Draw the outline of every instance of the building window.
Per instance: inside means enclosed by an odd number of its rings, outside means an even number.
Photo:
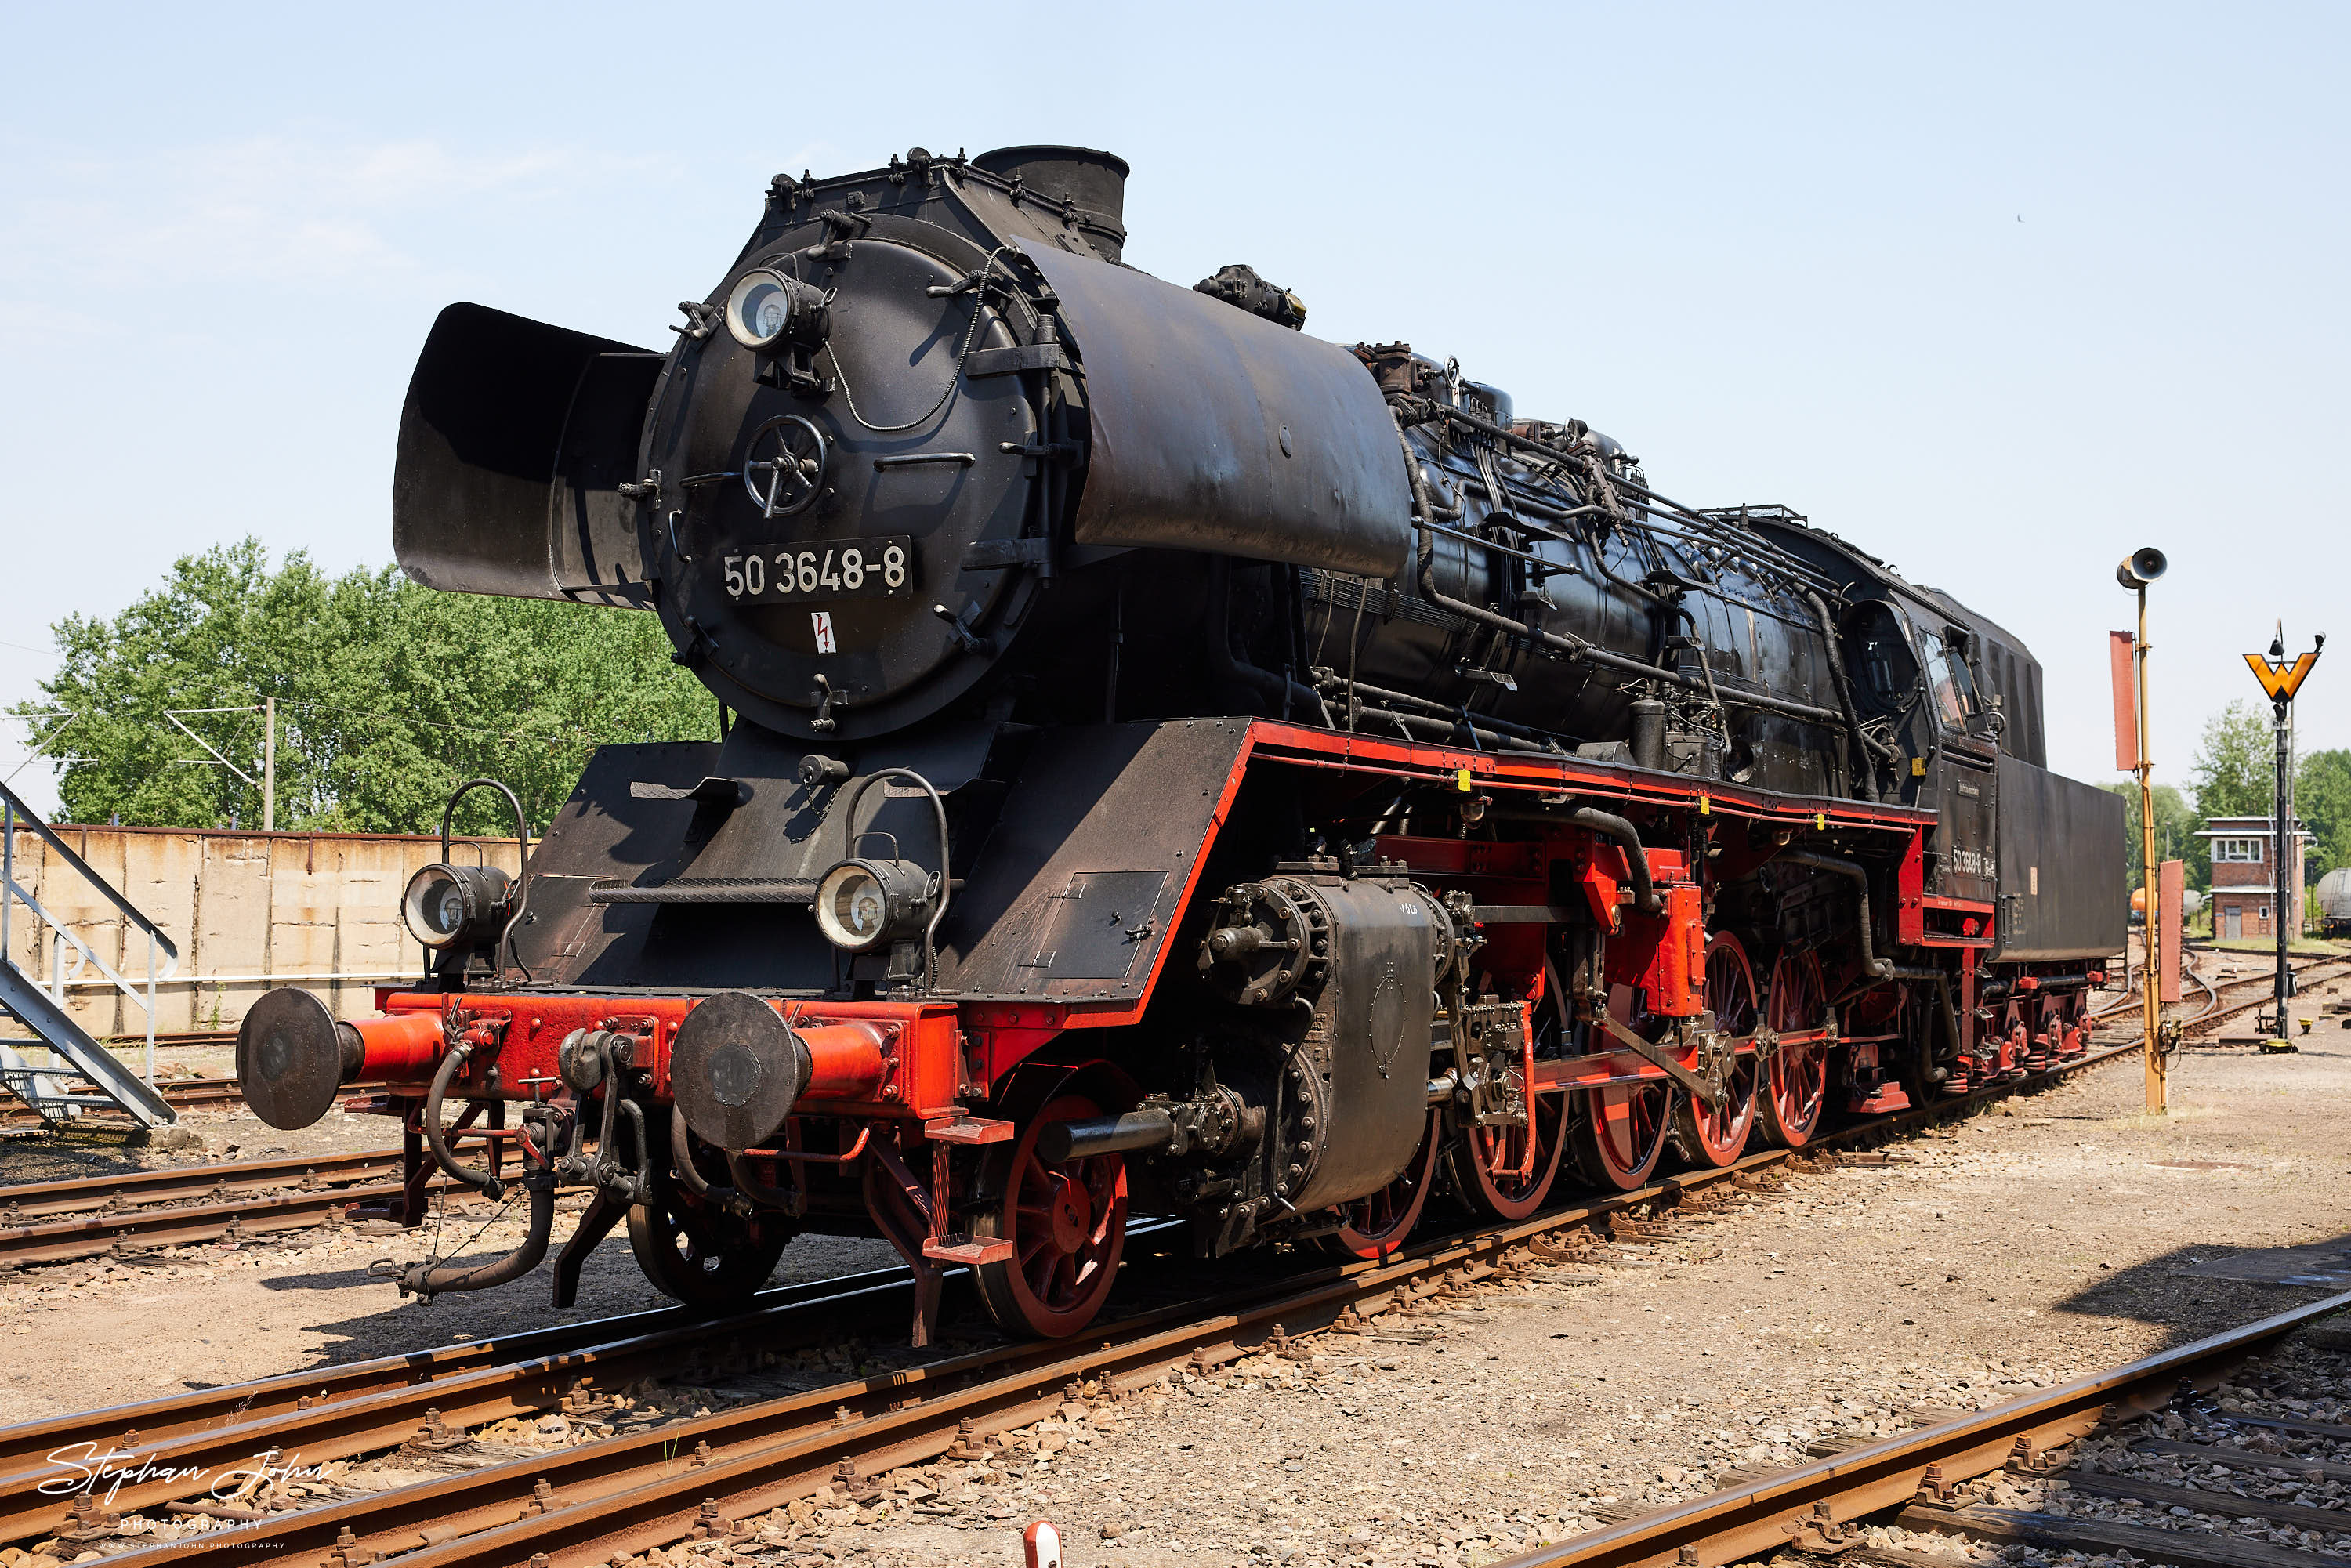
[[[2269,920],[2271,916],[2271,910],[2269,906],[2260,906],[2257,917],[2263,921]]]
[[[2233,862],[2258,863],[2263,860],[2263,841],[2257,838],[2217,838],[2213,841],[2211,859],[2216,862]]]

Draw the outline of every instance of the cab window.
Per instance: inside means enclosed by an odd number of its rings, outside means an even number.
[[[1972,678],[1967,664],[1951,644],[1961,641],[1958,634],[1922,629],[1919,635],[1929,687],[1938,713],[1947,727],[1960,729],[1978,706]]]
[[[1919,671],[1899,617],[1884,602],[1870,601],[1857,607],[1847,621],[1844,635],[1850,674],[1871,706],[1879,713],[1897,713],[1907,706],[1916,689]]]

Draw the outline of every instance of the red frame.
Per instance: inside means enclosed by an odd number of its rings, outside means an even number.
[[[1573,794],[1622,803],[1620,809],[1666,808],[1725,818],[1821,829],[1829,824],[1903,835],[1897,919],[1905,942],[1979,949],[1989,946],[1991,907],[1924,896],[1922,841],[1936,814],[1896,805],[1780,795],[1715,782],[1680,786],[1641,772],[1584,759],[1513,755],[1254,720],[1218,792],[1206,840],[1194,853],[1178,908],[1190,906],[1203,866],[1252,765],[1314,768],[1415,779],[1467,793]],[[778,1012],[798,1029],[859,1020],[883,1030],[883,1077],[876,1093],[833,1099],[815,1091],[801,1102],[811,1114],[927,1123],[959,1115],[967,1099],[989,1092],[1008,1072],[1069,1031],[1134,1025],[1143,1017],[1176,945],[1163,940],[1137,997],[1123,1002],[1028,998],[989,1001],[855,1002],[778,1000]],[[1609,981],[1642,988],[1650,1012],[1690,1017],[1703,1008],[1705,896],[1677,849],[1652,849],[1646,858],[1667,913],[1656,918],[1631,911],[1623,849],[1581,830],[1564,830],[1558,844],[1390,837],[1379,850],[1434,879],[1489,883],[1500,896],[1546,902],[1546,858],[1562,852],[1593,914],[1634,942],[1611,944]],[[667,1098],[669,1040],[697,998],[631,993],[604,996],[416,993],[385,987],[377,990],[378,1009],[392,1017],[441,1013],[452,1028],[504,1020],[499,1049],[468,1064],[452,1088],[469,1096],[540,1097],[557,1082],[556,1050],[572,1030],[637,1019],[651,1030],[654,1095]],[[1657,1068],[1623,1052],[1587,1059],[1559,1087],[1657,1076]],[[1516,969],[1521,990],[1540,974],[1539,955],[1511,955],[1540,925],[1489,934],[1498,969]],[[375,1076],[395,1086],[387,1111],[417,1095],[434,1063],[410,1054],[401,1071]],[[1928,930],[1957,914],[1980,921],[1980,934]]]

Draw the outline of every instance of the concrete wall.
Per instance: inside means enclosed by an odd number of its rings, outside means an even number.
[[[399,925],[398,899],[411,873],[439,858],[439,840],[426,836],[314,834],[53,825],[49,831],[162,930],[180,949],[176,977],[157,986],[157,1029],[161,1033],[234,1029],[256,997],[279,985],[300,979],[343,1018],[372,1011],[372,987],[420,974],[420,950]],[[15,881],[127,979],[144,985],[147,939],[35,832],[19,828],[13,844]],[[145,1012],[91,968],[68,982],[67,1000],[78,1021],[95,1036],[144,1034]],[[11,897],[6,956],[46,986],[53,974],[51,946],[34,939],[37,921]],[[465,840],[452,856],[468,863],[479,855],[513,874],[518,868],[513,841]]]

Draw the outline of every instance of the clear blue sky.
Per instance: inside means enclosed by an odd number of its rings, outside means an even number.
[[[0,131],[0,702],[33,695],[55,616],[119,610],[184,552],[249,532],[339,568],[388,559],[388,491],[397,411],[416,349],[438,308],[461,298],[648,345],[721,274],[778,170],[845,172],[904,151],[1059,141],[1110,148],[1131,161],[1128,260],[1181,283],[1242,260],[1304,296],[1318,336],[1407,340],[1511,391],[1522,414],[1583,418],[1628,443],[1667,492],[1697,504],[1784,501],[2022,633],[2047,664],[2053,763],[2083,778],[2111,779],[2103,632],[2126,622],[2114,561],[2144,542],[2172,555],[2156,620],[2158,778],[2181,782],[2203,716],[2257,690],[2237,656],[2286,630],[2344,636],[2304,690],[2304,744],[2351,745],[2346,526],[2346,10],[2329,6],[32,6],[0,10],[9,77]]]

